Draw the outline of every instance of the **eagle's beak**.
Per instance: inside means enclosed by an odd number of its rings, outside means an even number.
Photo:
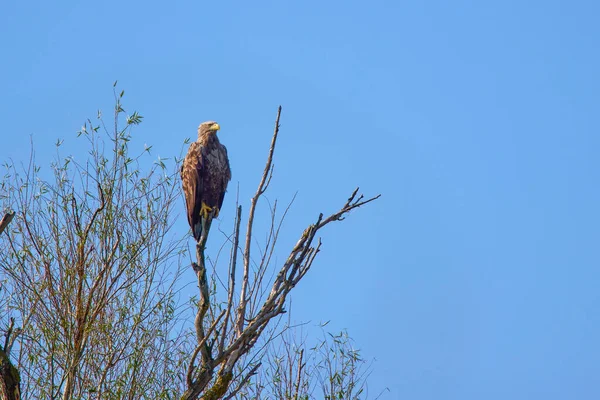
[[[220,125],[217,123],[216,123],[211,126],[211,130],[215,130],[216,131],[220,130]]]

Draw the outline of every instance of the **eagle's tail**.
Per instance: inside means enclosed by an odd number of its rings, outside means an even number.
[[[196,242],[201,243],[205,243],[209,232],[213,217],[210,213],[207,217],[201,216],[199,222],[195,224],[193,231],[193,235]]]
[[[209,207],[203,203],[200,215],[199,221],[195,225],[193,231],[193,235],[197,243],[201,244],[203,248],[206,242],[213,218],[218,214],[217,207]]]

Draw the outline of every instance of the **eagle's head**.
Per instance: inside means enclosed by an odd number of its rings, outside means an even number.
[[[220,128],[219,124],[214,121],[207,121],[202,123],[201,123],[198,128],[198,137],[205,136],[214,135]]]

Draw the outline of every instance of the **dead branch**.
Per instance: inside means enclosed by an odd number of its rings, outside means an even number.
[[[203,364],[207,363],[212,359],[205,336],[203,325],[205,315],[209,308],[210,304],[210,299],[208,283],[207,279],[204,255],[204,247],[197,243],[197,254],[198,264],[194,264],[193,267],[197,275],[200,292],[199,305],[199,309],[195,321],[195,325],[197,336],[198,344],[203,343],[201,347],[202,359]]]
[[[333,221],[340,221],[344,219],[343,215],[354,209],[373,201],[381,197],[381,194],[363,201],[364,195],[360,194],[358,198],[356,198],[359,188],[357,187],[348,199],[345,205],[338,212],[331,215],[320,223],[318,229]]]
[[[302,376],[302,372],[306,364],[304,362],[303,364],[304,349],[301,349],[299,356],[297,370],[297,375],[295,384],[294,389],[294,399],[298,399],[300,388]],[[290,378],[291,376],[291,370],[290,371]],[[291,368],[291,364],[290,367]]]
[[[244,252],[244,271],[236,324],[236,333],[238,336],[242,333],[244,323],[247,303],[247,299],[246,295],[248,284],[250,264],[250,255],[252,232],[256,207],[259,198],[266,190],[270,182],[272,173],[272,164],[274,152],[279,131],[280,125],[280,119],[282,108],[283,107],[279,106],[275,123],[275,127],[267,160],[263,174],[256,193],[251,200],[251,204],[249,213]]]
[[[221,340],[219,344],[219,353],[223,351],[225,342],[229,319],[233,305],[233,297],[235,289],[235,274],[237,263],[237,257],[238,251],[241,216],[242,209],[241,205],[238,205],[237,210],[233,243],[232,248],[230,268],[228,291],[228,297],[226,313]]]
[[[234,398],[239,392],[257,372],[260,367],[263,364],[259,362],[254,366],[251,369],[238,384],[230,393],[227,397],[224,398],[224,400],[228,400]]]

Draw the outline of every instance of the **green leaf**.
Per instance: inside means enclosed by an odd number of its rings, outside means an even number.
[[[143,118],[143,116],[139,115],[139,113],[137,111],[127,118],[127,124],[129,125],[134,124],[132,125],[137,125],[141,123]]]

